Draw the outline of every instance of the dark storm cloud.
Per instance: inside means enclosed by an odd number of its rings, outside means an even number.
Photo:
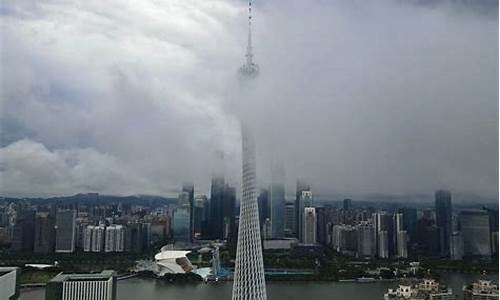
[[[446,187],[458,192],[495,196],[498,186],[498,27],[497,4],[490,1],[311,1],[287,1],[255,2],[254,33],[255,57],[262,71],[254,85],[251,100],[239,93],[235,76],[237,68],[242,62],[246,38],[245,3],[232,1],[190,1],[147,1],[125,4],[119,1],[19,1],[1,4],[2,32],[1,151],[1,195],[50,195],[92,191],[117,194],[143,193],[170,194],[185,180],[193,180],[199,192],[207,192],[210,176],[216,162],[214,153],[221,149],[225,152],[226,173],[235,186],[239,181],[239,131],[235,110],[245,100],[244,112],[253,119],[259,143],[259,174],[261,183],[266,185],[273,160],[285,163],[287,183],[291,187],[297,176],[310,179],[317,194],[348,193],[429,193],[437,187]]]

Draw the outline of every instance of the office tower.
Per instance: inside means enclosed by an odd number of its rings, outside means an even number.
[[[417,223],[417,231],[416,240],[419,245],[421,253],[427,256],[435,256],[440,255],[440,229],[436,226],[432,220],[424,218],[420,218]]]
[[[116,300],[116,276],[114,271],[106,270],[99,273],[84,274],[80,273],[76,274],[60,273],[49,281],[46,286],[45,300]]]
[[[270,198],[269,196],[270,203],[269,207],[270,209],[271,231],[271,237],[274,239],[280,239],[284,237],[284,221],[285,199],[285,175],[284,168],[282,164],[277,164],[272,166],[272,171],[270,191]]]
[[[212,178],[211,188],[210,205],[210,219],[209,217],[210,225],[209,224],[210,232],[210,237],[213,239],[223,239],[223,234],[224,218],[223,214],[224,200],[224,192],[225,188],[224,177],[221,175],[214,175]]]
[[[378,232],[378,257],[383,258],[389,258],[389,235],[388,231],[382,230]]]
[[[246,120],[241,119],[242,143],[242,191],[239,222],[238,231],[239,229],[236,255],[234,276],[232,296],[232,300],[267,300],[262,251],[257,201],[256,180],[256,147],[253,135]],[[251,2],[249,2],[249,9],[248,22],[249,28],[246,62],[240,69],[242,88],[250,89],[251,79],[257,76],[259,68],[253,61],[251,38]]]
[[[416,237],[416,230],[418,218],[417,217],[417,209],[415,208],[406,207],[401,209],[400,208],[400,213],[404,214],[403,215],[403,225],[404,223],[403,229],[407,231],[409,241],[415,241]]]
[[[266,220],[270,218],[269,210],[269,191],[266,189],[261,189],[257,200],[258,201],[259,219],[259,223],[262,229]]]
[[[328,215],[328,209],[325,207],[316,207],[317,227],[316,232],[317,230],[317,243],[324,245],[327,245],[327,240],[328,242],[327,235],[327,225],[329,220]]]
[[[346,211],[351,209],[352,207],[352,200],[350,199],[344,199],[343,202],[343,209],[346,210]]]
[[[293,233],[295,229],[295,222],[296,224],[295,217],[295,204],[293,203],[287,203],[285,206],[285,226],[284,224],[285,230],[285,235],[290,237],[293,236]]]
[[[395,228],[393,237],[395,241],[396,250],[396,254],[398,258],[407,258],[408,256],[408,235],[406,230],[404,230],[404,222],[403,213],[398,213],[394,214],[394,224]]]
[[[125,251],[128,252],[140,253],[149,246],[147,243],[147,237],[145,237],[147,234],[147,226],[142,223],[130,223],[126,225],[125,238]]]
[[[54,227],[55,225],[55,221],[53,217],[47,212],[37,212],[35,218],[35,223],[34,230],[35,228],[34,237],[34,253],[50,253],[54,251],[54,245],[55,231]]]
[[[190,215],[189,192],[183,192],[179,194],[178,201],[177,205],[173,213],[173,237],[175,242],[185,243],[189,243],[191,241],[190,234]]]
[[[34,245],[35,221],[35,211],[28,210],[24,210],[17,214],[15,225],[14,225],[12,231],[12,240],[11,249],[15,251],[26,251],[30,252],[33,251]]]
[[[451,259],[456,260],[462,260],[464,255],[464,248],[463,237],[461,233],[462,232],[453,232],[451,237],[450,246],[450,255]]]
[[[376,240],[377,244],[376,248],[378,252],[378,256],[382,258],[392,257],[396,255],[395,235],[394,220],[393,215],[389,214],[385,212],[379,212],[374,214],[374,220]],[[385,244],[381,245],[380,237],[381,237],[385,239],[383,242]],[[388,252],[386,257],[386,253],[380,253],[381,249]],[[381,235],[380,234],[383,230],[385,233]],[[387,234],[387,237],[384,235]]]
[[[408,256],[408,248],[407,250],[408,239],[407,232],[403,230],[397,232],[397,257],[400,258],[407,258]]]
[[[492,255],[498,257],[499,253],[499,234],[498,232],[494,232],[491,234],[491,238],[492,242],[491,241],[492,247]]]
[[[300,211],[299,215],[298,222],[300,226],[299,231],[299,241],[303,243],[305,238],[304,235],[305,235],[304,230],[304,224],[305,220],[304,218],[305,208],[308,207],[312,207],[313,196],[311,191],[302,191],[301,195],[299,199],[299,207]]]
[[[194,200],[193,225],[194,237],[197,239],[201,239],[202,237],[203,226],[207,226],[206,222],[209,220],[206,217],[205,211],[209,209],[208,207],[208,203],[207,198],[205,195],[197,195]]]
[[[317,222],[316,211],[314,207],[305,207],[304,210],[304,228],[303,230],[304,234],[303,243],[309,245],[315,245],[317,242],[317,237],[316,233],[317,227]]]
[[[12,300],[19,299],[20,292],[19,291],[18,277],[20,274],[20,269],[17,267],[0,267],[0,300]]]
[[[464,246],[464,256],[491,256],[490,237],[490,229],[488,213],[482,210],[470,210],[468,211],[460,211],[459,218],[460,230],[462,234]]]
[[[189,210],[190,216],[190,230],[189,228],[190,233],[190,237],[191,241],[194,235],[194,185],[190,183],[184,183],[182,187],[182,192],[184,192],[188,193]]]
[[[449,256],[450,248],[450,241],[452,229],[452,215],[451,194],[449,191],[443,190],[439,190],[435,192],[435,201],[436,221],[436,225],[440,231],[440,251],[442,256]]]
[[[75,248],[75,237],[76,225],[75,221],[76,217],[76,213],[75,210],[58,210],[56,216],[56,224],[55,228],[56,234],[55,248],[55,252],[60,253],[70,253],[74,252]]]
[[[124,247],[125,231],[122,225],[114,225],[114,224],[107,227],[106,226],[105,242],[105,246],[104,248],[105,252],[122,252],[124,251]]]
[[[300,222],[301,218],[300,215],[302,214],[304,206],[301,207],[301,203],[302,192],[305,191],[311,191],[311,189],[310,185],[301,180],[297,180],[296,185],[296,189],[295,210],[295,223],[296,221],[294,232],[299,240],[301,239],[301,229],[302,225]]]
[[[223,239],[229,241],[236,241],[236,215],[235,211],[236,207],[236,189],[226,184],[224,189],[223,206]]]
[[[362,258],[364,257],[369,258],[374,257],[376,254],[375,232],[375,230],[372,223],[366,222],[361,222],[356,226],[357,234],[357,240],[358,238],[357,247],[357,255]]]

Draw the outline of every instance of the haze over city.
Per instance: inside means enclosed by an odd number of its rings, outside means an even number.
[[[293,186],[297,178],[305,178],[312,183],[316,195],[427,194],[431,200],[435,189],[445,188],[472,201],[477,197],[498,200],[498,3],[494,1],[262,1],[255,12],[254,53],[262,71],[254,86],[252,103],[242,109],[253,122],[258,144],[257,178],[261,184],[269,183],[271,164],[283,163],[288,193],[295,193]],[[146,1],[125,3],[121,1],[21,1],[0,3],[2,65],[0,95],[0,195],[18,197],[69,195],[82,192],[120,195],[145,194],[176,196],[183,182],[193,182],[197,191],[208,193],[212,174],[219,163],[218,152],[223,152],[226,179],[235,186],[240,186],[241,150],[240,133],[236,113],[242,104],[235,90],[237,68],[241,63],[246,43],[246,27],[241,25],[247,3],[243,1]]]

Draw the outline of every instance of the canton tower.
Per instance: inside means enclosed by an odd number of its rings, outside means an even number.
[[[260,233],[256,187],[256,150],[255,141],[247,120],[240,116],[242,140],[242,194],[240,206],[240,217],[234,277],[232,296],[232,300],[267,300],[266,292]],[[250,0],[248,11],[248,40],[245,64],[239,68],[239,72],[241,83],[243,88],[248,87],[249,83],[259,74],[259,66],[253,62],[251,27],[251,2]],[[248,89],[242,89],[246,92]]]

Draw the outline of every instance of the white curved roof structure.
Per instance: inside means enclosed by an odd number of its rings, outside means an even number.
[[[187,273],[192,271],[193,267],[186,255],[192,251],[172,250],[164,250],[163,247],[161,251],[155,255],[155,260],[159,268],[160,276],[168,273],[174,274],[179,273]]]

